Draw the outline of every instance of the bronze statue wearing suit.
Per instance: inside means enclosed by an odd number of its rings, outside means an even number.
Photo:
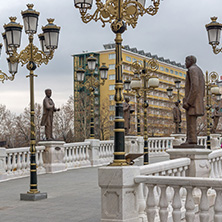
[[[175,125],[175,133],[177,134],[181,133],[179,129],[181,128],[179,126],[181,122],[181,112],[179,108],[179,102],[177,102],[179,101],[175,102],[175,107],[173,109],[173,118]]]
[[[203,116],[204,114],[205,107],[204,106],[205,86],[205,82],[203,73],[201,69],[196,65],[196,58],[193,56],[189,56],[187,57],[186,58],[186,66],[188,69],[185,82],[185,97],[183,100],[183,107],[186,111],[187,133],[187,139],[184,145],[187,144],[196,144],[197,146],[197,140],[196,121],[198,116]]]
[[[217,133],[217,131],[216,130],[219,122],[220,116],[221,118],[221,113],[219,107],[220,106],[215,106],[215,108],[213,114],[213,121],[214,119],[213,123],[214,122],[212,130],[211,128],[211,133]]]
[[[53,128],[53,113],[60,110],[55,108],[55,105],[53,101],[50,97],[51,97],[52,93],[51,89],[46,89],[45,92],[46,96],[43,101],[43,115],[41,121],[41,126],[45,126],[45,132],[46,140],[53,140],[52,130]]]

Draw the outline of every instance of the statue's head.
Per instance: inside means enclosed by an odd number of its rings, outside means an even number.
[[[50,89],[46,89],[45,91],[45,95],[49,98],[50,98],[52,94],[52,90]]]
[[[196,57],[191,55],[192,56],[187,56],[185,62],[186,68],[188,68],[194,64],[196,64],[197,61]]]

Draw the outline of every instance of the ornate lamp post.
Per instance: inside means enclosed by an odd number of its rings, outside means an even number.
[[[214,53],[217,54],[221,52],[222,52],[222,49],[216,47],[220,44],[220,38],[221,34],[222,24],[221,24],[216,21],[217,19],[217,17],[211,17],[211,23],[205,25],[206,28],[208,33],[208,37],[209,43],[212,47]]]
[[[100,68],[99,67],[100,72],[100,76],[102,80],[102,82],[99,81],[94,75],[94,74],[96,67],[96,63],[97,59],[92,55],[90,55],[87,59],[87,63],[88,69],[90,72],[90,76],[86,81],[84,84],[85,87],[89,89],[90,93],[90,117],[91,115],[90,122],[90,139],[94,139],[94,95],[95,87],[97,87],[101,85],[104,85],[106,78],[107,80],[108,67],[105,66],[105,64],[104,62]],[[77,77],[77,81],[83,83],[85,78],[85,71],[84,69],[80,67],[80,68],[76,70]]]
[[[180,87],[181,81],[179,80],[175,80],[175,87],[177,91],[177,101],[179,105],[178,106],[179,110],[180,108],[180,103],[181,103],[180,99],[180,95],[181,85]],[[170,87],[165,90],[167,90],[167,94],[170,100],[173,100],[174,98],[173,92],[173,88]],[[179,123],[179,125],[178,130],[180,134],[181,132],[181,123]],[[175,132],[177,131],[176,129]]]
[[[12,80],[10,81],[14,80],[14,77],[15,73],[11,73],[11,76],[9,76],[1,70],[0,71],[0,80],[3,84],[4,82],[4,81],[8,80]],[[4,32],[2,35],[4,40],[5,46],[7,44],[6,41],[6,35]],[[0,56],[1,54],[2,48],[2,44],[0,42]],[[6,47],[6,53],[8,51],[8,47]]]
[[[35,114],[34,109],[34,77],[37,77],[34,74],[34,70],[42,64],[47,65],[49,61],[53,58],[54,51],[58,46],[58,40],[60,28],[53,23],[54,19],[48,19],[48,24],[42,27],[43,33],[39,36],[42,49],[43,50],[39,50],[33,43],[34,35],[37,31],[39,12],[33,9],[33,4],[27,4],[28,9],[21,12],[23,19],[25,32],[29,37],[29,42],[28,46],[18,54],[17,50],[20,46],[21,39],[21,35],[23,26],[16,22],[16,17],[10,17],[11,22],[4,25],[5,33],[6,37],[5,42],[6,52],[10,57],[7,59],[9,67],[9,71],[12,75],[16,73],[18,68],[18,64],[25,65],[29,72],[30,84],[30,126],[31,130],[30,137],[30,190],[25,194],[21,194],[20,197],[21,200],[35,200],[47,198],[47,193],[39,193],[37,186],[36,154],[36,139],[34,118]]]
[[[205,82],[206,92],[206,101],[207,119],[207,149],[211,149],[210,130],[211,132],[211,107],[212,109],[211,100],[211,95],[216,95],[217,101],[221,99],[220,98],[219,88],[216,84],[219,78],[219,75],[215,72],[214,71],[208,74],[208,71],[206,71],[206,78]]]
[[[125,154],[124,126],[123,111],[123,95],[122,66],[122,34],[126,29],[127,25],[131,26],[135,29],[139,16],[146,14],[155,15],[159,8],[160,0],[152,0],[152,5],[148,6],[148,8],[145,8],[145,0],[132,1],[132,0],[127,1],[125,0],[113,0],[105,1],[104,3],[100,0],[96,0],[96,11],[91,15],[86,11],[92,8],[92,0],[74,0],[75,7],[79,9],[81,16],[82,22],[87,23],[93,20],[97,21],[100,20],[103,24],[102,26],[104,27],[106,23],[111,23],[111,27],[112,31],[116,34],[115,43],[116,41],[116,58],[115,71],[116,69],[115,78],[115,97],[114,97],[116,104],[115,108],[115,112],[114,147],[114,162],[110,165],[117,166],[126,165]]]
[[[139,105],[139,98],[143,96],[144,103],[143,101],[144,119],[144,165],[145,165],[149,164],[149,160],[148,141],[148,134],[147,127],[148,129],[147,118],[147,109],[149,105],[148,106],[147,98],[147,94],[159,86],[159,79],[152,74],[157,70],[159,66],[156,60],[152,59],[147,61],[145,59],[143,62],[143,66],[138,62],[137,61],[132,64],[132,66],[134,70],[134,77],[132,81],[131,82],[131,88],[136,94],[137,98],[137,124],[139,121],[139,127],[137,126],[138,133],[140,134],[140,120],[138,120],[140,118]],[[125,83],[127,84],[126,80]]]

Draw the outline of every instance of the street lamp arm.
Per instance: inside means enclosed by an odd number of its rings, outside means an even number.
[[[216,54],[220,54],[218,53],[222,52],[222,48],[220,49],[215,46],[212,46],[213,50],[213,52]]]
[[[101,27],[105,27],[105,23],[112,23],[119,20],[119,18],[120,18],[127,23],[126,24],[130,26],[130,25],[134,28],[136,27],[139,16],[142,16],[147,13],[148,14],[153,16],[157,13],[159,8],[160,0],[154,1],[153,4],[146,8],[140,3],[136,1],[129,0],[122,3],[122,7],[120,11],[120,14],[118,14],[118,2],[113,0],[107,0],[105,4],[102,3],[101,0],[97,0],[96,3],[97,8],[95,12],[91,15],[92,14],[87,13],[87,9],[83,8],[80,8],[80,12],[82,21],[85,23],[87,23],[93,20],[97,22],[99,20],[103,23]]]
[[[16,62],[16,61],[21,63],[22,67],[23,66],[28,63],[28,62],[32,60],[34,62],[35,62],[38,67],[43,63],[46,65],[48,64],[49,60],[51,60],[52,59],[54,54],[54,50],[50,50],[50,53],[47,55],[42,51],[38,49],[39,48],[34,45],[35,44],[29,43],[28,46],[26,46],[24,50],[23,50],[18,54],[15,50],[13,53],[9,58],[12,63]]]
[[[4,81],[8,80],[13,81],[14,79],[14,75],[8,76],[7,74],[0,70],[0,80],[3,84],[4,82]]]

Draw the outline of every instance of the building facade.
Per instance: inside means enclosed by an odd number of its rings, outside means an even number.
[[[149,105],[148,110],[148,136],[168,136],[174,132],[174,126],[172,112],[174,106],[174,102],[177,100],[174,80],[180,80],[182,89],[180,91],[181,100],[184,95],[184,88],[186,73],[185,66],[170,60],[159,57],[150,53],[146,53],[142,50],[138,50],[135,48],[131,48],[128,46],[124,46],[122,53],[122,57],[123,61],[122,65],[123,73],[123,81],[127,79],[132,80],[133,74],[131,64],[136,61],[140,62],[142,65],[144,60],[147,61],[153,58],[155,58],[159,64],[159,68],[154,74],[159,78],[160,82],[159,87],[148,94],[148,101]],[[91,53],[85,53],[73,56],[74,60],[74,87],[75,109],[77,111],[80,105],[79,101],[80,95],[80,88],[79,83],[76,82],[76,71],[79,66],[85,67],[86,63],[86,58],[91,54],[97,55],[98,61],[98,65],[104,63],[109,67],[108,77],[104,85],[98,88],[98,94],[95,99],[99,100],[97,107],[98,117],[95,123],[95,127],[100,127],[100,133],[97,128],[97,138],[106,139],[113,139],[113,128],[114,126],[113,121],[115,117],[115,104],[114,100],[115,88],[115,44],[104,44],[104,50]],[[132,109],[136,111],[131,114],[131,120],[130,135],[137,135],[137,111],[136,97],[133,92],[127,93],[124,89],[124,96],[129,98]],[[166,89],[170,87],[174,88],[173,95],[174,93],[174,99],[169,100]],[[140,106],[141,120],[141,128],[143,133],[143,118],[142,97],[139,106]],[[184,112],[182,112],[182,132],[185,132],[185,119]],[[78,126],[77,122],[79,121],[76,113],[75,118],[75,132]],[[99,73],[97,74],[99,79]]]

